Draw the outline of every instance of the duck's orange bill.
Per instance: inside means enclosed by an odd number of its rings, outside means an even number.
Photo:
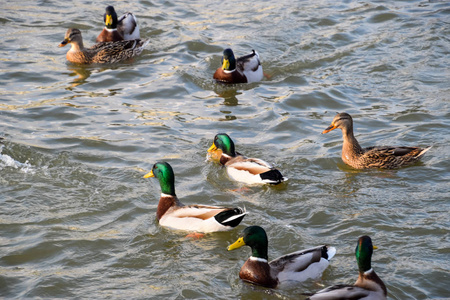
[[[58,46],[58,47],[62,47],[66,46],[69,42],[69,38],[68,40],[67,38],[63,40]]]
[[[335,125],[332,124],[321,133],[323,134],[327,133],[337,128]]]

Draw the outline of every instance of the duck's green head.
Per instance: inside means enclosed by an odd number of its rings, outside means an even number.
[[[174,173],[172,167],[166,162],[159,162],[155,163],[152,169],[148,174],[144,175],[144,178],[155,177],[159,180],[161,188],[161,192],[165,194],[175,196],[174,175]]]
[[[258,226],[250,226],[245,229],[242,236],[234,243],[227,247],[228,251],[236,249],[241,247],[245,245],[250,246],[252,250],[252,256],[259,258],[268,259],[267,248],[268,250],[268,240],[267,235],[265,231],[262,227]]]
[[[373,252],[373,250],[378,248],[375,246],[373,246],[371,238],[368,236],[363,236],[359,238],[358,243],[355,250],[355,254],[359,269],[360,272],[365,272],[371,269],[371,259]]]
[[[232,71],[236,69],[236,60],[233,51],[229,48],[228,48],[223,51],[222,62],[222,68],[223,70]]]
[[[113,6],[107,6],[106,9],[104,16],[104,20],[106,28],[110,29],[114,29],[117,28],[118,20],[117,15]]]
[[[234,143],[228,135],[224,133],[220,133],[216,135],[214,139],[213,144],[208,150],[208,152],[213,152],[219,149],[225,154],[233,157],[236,156]]]

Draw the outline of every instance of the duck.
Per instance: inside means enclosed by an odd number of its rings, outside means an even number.
[[[238,207],[233,208],[229,207],[223,207],[199,205],[183,205],[175,194],[175,178],[173,170],[170,164],[166,162],[156,162],[153,166],[151,171],[144,176],[144,178],[156,177],[159,181],[161,189],[161,194],[156,214],[158,220],[161,226],[184,231],[193,231],[201,233],[206,233],[222,231],[227,231],[232,229],[239,225],[247,213],[246,210]]]
[[[264,75],[260,60],[259,54],[254,50],[252,50],[252,53],[242,57],[236,59],[233,52],[229,47],[223,51],[222,62],[222,66],[217,69],[212,77],[217,81],[223,83],[231,84],[244,83],[248,83],[257,82],[262,80]]]
[[[228,246],[228,251],[234,250],[246,245],[251,247],[252,254],[240,269],[239,276],[242,280],[253,284],[270,288],[278,288],[292,283],[306,281],[304,280],[319,278],[328,265],[330,261],[336,253],[336,249],[330,246],[324,245],[305,250],[297,251],[280,257],[272,261],[268,262],[268,240],[266,232],[261,226],[251,226],[244,229],[242,236],[237,239],[234,243]]]
[[[383,281],[380,279],[371,266],[371,259],[373,252],[377,247],[373,246],[371,238],[368,236],[361,236],[358,240],[357,246],[355,250],[355,254],[359,271],[359,275],[357,280],[354,285],[345,285],[343,284],[331,286],[312,294],[308,299],[313,300],[340,300],[348,299],[357,300],[361,299],[368,300],[383,300],[387,299],[387,289]]]
[[[63,41],[59,45],[59,47],[63,47],[71,43],[71,49],[67,52],[66,57],[69,62],[79,64],[116,63],[135,57],[142,53],[149,41],[143,40],[126,40],[114,42],[99,43],[89,48],[84,48],[81,32],[79,29],[73,28],[69,28],[66,33]]]
[[[214,138],[212,146],[207,150],[209,159],[214,161],[214,157],[218,157],[220,164],[226,167],[228,175],[234,180],[248,184],[270,184],[275,185],[283,182],[287,180],[287,178],[283,176],[279,170],[273,167],[268,163],[261,159],[255,158],[248,158],[235,151],[235,146],[233,140],[225,133],[219,133]]]
[[[119,18],[113,6],[107,6],[105,10],[104,19],[105,26],[102,31],[98,36],[96,40],[97,43],[106,42],[113,42],[125,40],[129,40],[140,39],[140,33],[139,28],[137,24],[137,18],[131,12],[127,12]]]
[[[349,114],[344,112],[345,113],[338,113],[334,118],[330,126],[323,131],[322,134],[327,133],[337,128],[341,128],[343,136],[342,159],[344,163],[356,169],[378,168],[381,169],[394,169],[410,165],[418,161],[431,147],[422,148],[417,147],[378,146],[374,147],[362,148],[354,136],[353,129],[353,122],[352,118]]]

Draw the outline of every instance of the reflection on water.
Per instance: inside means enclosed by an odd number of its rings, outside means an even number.
[[[216,95],[224,99],[223,105],[228,106],[237,106],[238,104],[238,100],[237,96],[242,94],[242,92],[240,92],[236,89],[229,87],[230,88],[217,89],[214,91],[218,94]]]
[[[73,88],[83,84],[87,82],[87,80],[91,75],[92,71],[91,71],[90,67],[80,66],[71,65],[66,68],[74,73],[69,74],[70,77],[76,76],[71,83],[71,87],[66,88],[70,91],[72,87]]]

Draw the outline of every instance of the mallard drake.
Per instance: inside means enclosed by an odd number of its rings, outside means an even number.
[[[139,28],[137,24],[137,19],[131,12],[127,12],[118,19],[117,14],[113,6],[107,6],[104,16],[104,20],[105,26],[101,33],[98,36],[96,40],[97,43],[104,42],[114,42],[124,40],[129,40],[140,39],[140,35]]]
[[[376,168],[391,169],[402,167],[412,164],[420,159],[431,147],[424,148],[414,147],[398,147],[386,146],[362,148],[354,136],[353,131],[353,121],[351,116],[346,113],[338,113],[334,118],[330,126],[321,133],[324,134],[337,128],[341,128],[343,136],[342,159],[346,164],[356,169]]]
[[[90,48],[84,48],[82,37],[79,29],[71,28],[66,31],[65,38],[59,45],[61,48],[70,43],[71,47],[66,56],[67,60],[73,63],[82,64],[105,63],[115,63],[126,60],[141,54],[143,50],[148,43],[148,40],[126,40],[115,42],[99,43]]]
[[[254,49],[251,54],[236,59],[232,50],[228,48],[223,51],[222,63],[222,67],[218,68],[214,74],[213,78],[220,82],[236,84],[237,83],[248,83],[261,81],[264,75],[262,67],[260,62],[259,55]]]
[[[155,164],[150,172],[144,176],[144,178],[155,177],[159,180],[161,188],[161,195],[157,209],[157,216],[160,225],[174,229],[200,232],[204,233],[230,230],[235,227],[240,223],[247,213],[246,211],[240,208],[236,208],[196,205],[185,205],[180,202],[175,193],[175,187],[174,183],[175,177],[172,167],[166,162],[159,162]]]
[[[286,180],[287,180],[279,171],[263,160],[255,158],[248,158],[235,151],[235,147],[234,143],[228,135],[224,133],[220,133],[215,136],[212,146],[208,150],[208,155],[212,156],[216,155],[215,152],[220,151],[219,156],[219,160],[222,165],[226,167],[228,175],[234,180],[250,184],[254,184],[258,183],[262,184],[266,183],[273,184],[278,184]]]
[[[229,251],[239,248],[246,245],[252,248],[252,256],[245,262],[240,271],[239,276],[242,280],[258,285],[271,288],[279,287],[280,285],[294,281],[299,282],[312,278],[318,278],[329,264],[329,262],[336,252],[336,248],[324,245],[305,250],[294,252],[280,257],[268,263],[268,239],[265,230],[259,226],[250,226],[245,229],[242,236],[234,243],[227,247]]]
[[[378,248],[373,246],[371,238],[368,236],[363,236],[359,238],[355,253],[356,258],[359,270],[359,276],[354,285],[335,285],[321,290],[314,294],[308,299],[313,300],[340,300],[349,299],[356,300],[360,299],[369,300],[383,300],[387,298],[387,290],[385,285],[381,279],[377,275],[371,266],[371,260],[373,249]]]

